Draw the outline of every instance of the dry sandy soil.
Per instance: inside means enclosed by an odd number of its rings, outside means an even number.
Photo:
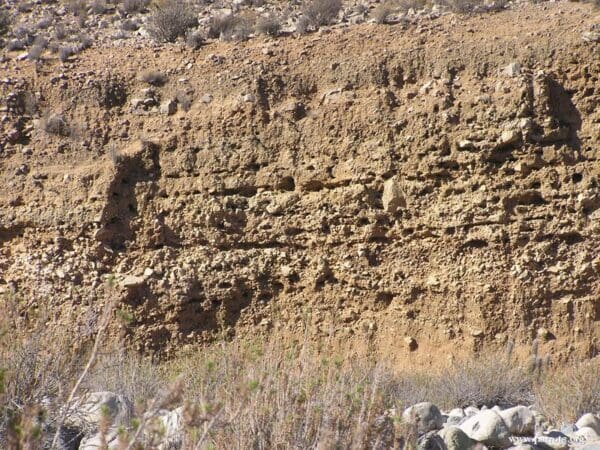
[[[329,29],[302,37],[260,38],[234,43],[212,42],[196,51],[177,44],[90,48],[66,63],[50,58],[38,65],[5,51],[0,64],[0,101],[3,109],[0,134],[0,291],[20,301],[24,311],[51,310],[50,319],[88,330],[109,298],[119,298],[113,332],[140,350],[166,352],[223,337],[281,336],[286,339],[339,340],[390,359],[422,361],[514,343],[525,352],[536,337],[556,359],[591,356],[600,350],[600,46],[581,37],[600,22],[600,12],[587,4],[560,2],[520,6],[500,13],[470,16],[450,15],[390,26],[367,24]],[[165,85],[153,88],[140,78],[149,69],[167,76]],[[115,285],[107,294],[107,279]]]

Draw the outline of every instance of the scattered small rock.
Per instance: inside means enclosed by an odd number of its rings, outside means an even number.
[[[406,200],[404,194],[395,180],[392,178],[387,180],[384,184],[384,188],[382,198],[383,206],[385,211],[391,213],[395,213],[401,209],[406,207]]]
[[[176,113],[177,109],[177,103],[173,100],[167,100],[160,105],[160,113],[164,115],[172,115]]]

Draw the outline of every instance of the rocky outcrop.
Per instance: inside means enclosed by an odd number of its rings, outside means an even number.
[[[114,332],[139,350],[164,352],[226,336],[273,336],[329,338],[397,358],[474,350],[515,340],[518,348],[528,348],[534,338],[558,359],[597,353],[600,328],[598,226],[600,212],[598,47],[580,38],[595,20],[587,5],[562,3],[530,5],[485,18],[445,16],[422,24],[381,27],[365,25],[302,38],[232,44],[215,43],[195,52],[168,45],[159,49],[99,48],[81,54],[77,62],[63,66],[50,62],[35,77],[28,61],[4,59],[2,142],[0,184],[0,290],[22,297],[24,307],[51,303],[58,319],[75,310],[82,323],[93,322],[106,300],[103,284],[111,280],[119,311],[131,320],[115,322]],[[153,107],[125,101],[120,107],[86,101],[96,91],[85,88],[103,79],[109,59],[131,97],[149,88],[137,76],[150,62],[167,76],[165,86],[152,88]],[[60,113],[70,133],[49,134],[42,111]],[[33,91],[40,112],[27,115],[19,105]],[[176,110],[176,91],[184,91],[192,103]],[[521,34],[525,22],[532,35]]]

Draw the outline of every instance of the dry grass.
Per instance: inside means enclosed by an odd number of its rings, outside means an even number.
[[[371,361],[322,357],[308,347],[298,346],[286,350],[276,344],[236,344],[222,344],[204,352],[183,357],[173,363],[170,370],[184,379],[184,397],[205,410],[219,415],[209,432],[208,440],[217,448],[313,448],[317,444],[322,448],[389,448],[396,438],[394,418],[385,413],[396,404],[396,399],[392,394],[394,378],[390,370]]]
[[[310,0],[304,4],[302,12],[304,17],[306,18],[310,26],[316,29],[322,26],[329,25],[337,18],[342,6],[341,0]]]
[[[144,11],[149,4],[151,0],[124,0],[122,6],[123,11],[128,14],[132,14]]]
[[[192,28],[198,25],[197,16],[189,5],[185,2],[178,0],[167,0],[161,4],[157,4],[149,20],[149,26],[148,30],[151,36],[156,40],[160,42],[174,42],[180,37],[185,37],[188,31]]]
[[[583,414],[589,412],[600,412],[600,355],[593,360],[582,362],[542,375],[540,383],[535,387],[536,401],[540,409],[552,422],[557,423],[564,421],[575,421]]]
[[[379,4],[372,12],[372,17],[377,24],[385,24],[389,22],[389,18],[391,14],[393,14],[396,8],[392,3],[388,2],[384,2]]]
[[[274,37],[278,36],[281,30],[281,20],[273,15],[266,17],[260,17],[256,22],[256,32],[259,34],[263,34],[268,35]]]
[[[128,94],[128,88],[124,79],[114,74],[109,74],[95,81],[92,85],[95,90],[95,96],[100,106],[109,109],[115,107],[123,106],[126,103]]]
[[[47,324],[50,316],[48,311],[30,309],[26,312],[22,301],[13,297],[0,298],[0,305],[3,315],[0,325],[0,367],[3,374],[3,384],[2,389],[4,400],[0,409],[0,448],[39,448],[33,442],[49,442],[53,433],[59,410],[66,400],[70,388],[79,374],[93,335],[93,330],[75,327],[67,328],[57,324]]]
[[[252,34],[255,24],[255,17],[250,13],[243,13],[241,14],[229,14],[214,16],[209,21],[207,34],[209,38],[217,39],[218,38],[225,41],[238,40],[245,40]]]
[[[8,12],[8,11],[0,9],[0,36],[7,34],[10,30],[12,24],[12,20]]]
[[[429,392],[429,400],[445,408],[476,406],[484,406],[491,407],[496,405],[507,407],[519,404],[531,404],[534,400],[532,391],[533,385],[533,379],[530,370],[512,359],[509,353],[493,353],[483,354],[473,359],[465,359],[454,362],[448,369],[444,376],[444,380],[434,384]]]
[[[71,127],[66,118],[61,114],[57,114],[47,113],[41,118],[40,122],[42,129],[48,134],[58,136],[67,137],[71,135],[72,131]]]
[[[167,81],[167,77],[160,72],[153,70],[148,70],[140,73],[140,80],[153,86],[159,87],[164,85]]]
[[[414,445],[415,431],[398,421],[402,410],[413,403],[428,400],[442,408],[536,403],[554,422],[573,420],[585,412],[596,411],[600,408],[599,360],[540,374],[512,359],[510,352],[491,353],[474,359],[457,361],[450,366],[438,370],[401,372],[371,357],[357,358],[350,349],[328,351],[305,342],[287,345],[281,342],[225,342],[184,354],[160,363],[125,352],[122,348],[106,344],[90,354],[99,319],[92,320],[87,328],[47,326],[45,316],[27,316],[21,301],[3,299],[2,310],[7,312],[0,326],[0,404],[5,406],[0,411],[0,448],[9,448],[15,442],[47,442],[62,419],[62,407],[73,392],[110,391],[123,396],[136,405],[134,426],[123,429],[120,448],[135,448],[139,444],[151,449],[166,438],[155,422],[162,408],[183,405],[183,430],[172,437],[174,448],[272,448],[319,448],[380,449]]]
[[[186,37],[186,44],[191,48],[195,50],[201,48],[203,44],[204,46],[205,40],[203,34],[197,31],[192,31],[194,32],[189,32]]]

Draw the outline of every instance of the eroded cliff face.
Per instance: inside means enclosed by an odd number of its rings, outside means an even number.
[[[0,290],[18,297],[28,309],[50,305],[55,319],[84,327],[95,320],[107,298],[103,283],[114,275],[120,310],[134,320],[114,322],[128,341],[141,350],[166,351],[223,337],[278,336],[292,340],[305,336],[351,343],[387,357],[425,357],[503,345],[510,339],[525,348],[537,336],[559,358],[598,352],[600,329],[600,45],[580,39],[600,18],[590,5],[561,3],[527,6],[499,14],[463,18],[452,16],[395,27],[364,25],[304,37],[210,45],[197,52],[171,47],[89,50],[72,64],[47,63],[35,73],[30,63],[5,59],[1,86],[6,101],[0,179]],[[137,78],[147,68],[169,75],[166,86],[150,88]],[[52,135],[43,130],[52,113],[64,117],[69,136]],[[126,103],[116,107],[101,86],[111,81],[126,89]]]

